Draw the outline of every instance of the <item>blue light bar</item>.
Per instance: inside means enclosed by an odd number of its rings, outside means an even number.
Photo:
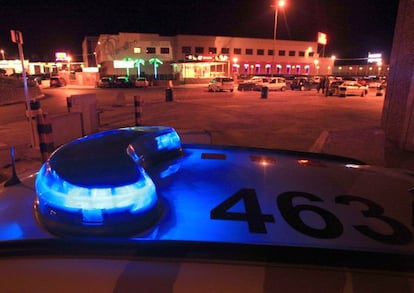
[[[117,187],[107,188],[96,188],[92,187],[88,188],[75,185],[63,180],[47,163],[43,165],[38,174],[36,182],[36,189],[39,201],[47,202],[48,205],[55,206],[65,210],[79,209],[83,212],[97,210],[126,209],[132,213],[138,212],[145,210],[154,206],[157,200],[155,187],[152,181],[140,167],[143,177],[135,183]]]
[[[35,185],[37,194],[35,208],[39,221],[51,232],[87,235],[96,234],[106,235],[114,232],[136,230],[136,227],[147,227],[160,217],[160,206],[154,183],[143,168],[160,162],[168,160],[181,154],[181,145],[179,136],[174,129],[166,127],[132,127],[98,133],[81,138],[59,148],[41,168],[37,176]]]

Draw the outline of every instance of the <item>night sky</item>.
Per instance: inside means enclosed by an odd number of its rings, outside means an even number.
[[[105,1],[75,0],[69,1],[53,0],[24,2],[17,0],[0,4],[0,48],[5,50],[7,58],[18,58],[17,45],[11,42],[10,29],[19,30],[23,33],[25,58],[34,61],[53,61],[55,51],[63,50],[70,53],[75,61],[81,61],[81,43],[85,36],[97,36],[101,34],[114,34],[122,32],[158,33],[162,35],[189,34],[268,38],[273,39],[274,11],[271,7],[273,0],[166,0]],[[325,55],[333,54],[340,58],[355,58],[366,57],[369,52],[382,53],[387,58],[390,53],[399,0],[382,1],[378,0],[287,0],[287,5],[283,11],[279,10],[277,39],[312,41],[316,39],[317,31],[328,33],[328,43],[325,50]]]

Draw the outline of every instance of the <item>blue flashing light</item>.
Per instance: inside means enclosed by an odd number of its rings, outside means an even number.
[[[132,141],[128,147],[128,153],[135,161],[139,160],[141,164],[147,166],[161,161],[170,159],[181,153],[181,142],[179,137],[177,133],[174,129],[170,128],[158,128],[158,131],[149,132],[144,136]]]
[[[103,211],[110,215],[111,211],[118,213],[122,210],[132,214],[141,213],[146,210],[153,208],[157,203],[157,196],[155,186],[151,179],[145,173],[142,169],[142,176],[140,180],[132,184],[117,187],[107,188],[81,187],[70,183],[62,179],[55,171],[51,169],[49,164],[45,163],[39,171],[36,181],[36,189],[38,198],[39,206],[46,206],[55,207],[61,210],[69,212],[77,212],[81,213],[85,223],[93,222],[95,223],[104,222],[102,215]]]
[[[155,187],[151,179],[143,172],[143,179],[131,184],[124,186],[108,188],[89,188],[77,186],[63,180],[57,173],[51,170],[46,163],[40,170],[36,182],[36,189],[40,199],[46,198],[49,204],[72,209],[107,209],[133,207],[132,210],[141,210],[153,204],[156,200]],[[145,200],[140,199],[140,197],[145,197]],[[147,196],[138,196],[142,194]]]
[[[157,145],[157,149],[158,151],[167,150],[173,150],[181,147],[181,144],[180,139],[178,135],[175,131],[171,131],[159,136],[155,138]]]
[[[120,225],[124,225],[123,230],[128,231],[141,227],[146,228],[159,217],[160,208],[155,185],[144,169],[160,162],[166,162],[181,154],[181,145],[179,136],[174,129],[167,127],[132,127],[102,132],[81,138],[59,148],[41,168],[35,182],[37,197],[35,201],[35,209],[37,217],[48,229],[53,229],[58,226],[64,230],[69,226],[70,231],[76,233],[77,226],[81,230],[86,227],[102,227],[97,233],[102,234],[102,229],[116,230]],[[148,223],[139,223],[143,221]]]

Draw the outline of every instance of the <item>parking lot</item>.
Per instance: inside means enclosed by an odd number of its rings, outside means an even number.
[[[376,96],[376,91],[372,89],[366,97],[350,96],[343,98],[335,96],[328,97],[315,91],[270,91],[266,99],[262,99],[260,91],[208,92],[206,86],[181,86],[173,89],[173,100],[167,103],[165,88],[129,89],[111,89],[77,88],[68,86],[63,88],[43,89],[46,97],[40,101],[41,107],[48,110],[48,114],[67,113],[66,98],[71,95],[88,94],[96,94],[99,113],[99,131],[121,127],[135,126],[135,115],[134,96],[140,96],[142,100],[142,125],[161,125],[174,127],[180,134],[186,134],[184,142],[199,142],[200,137],[214,144],[318,152],[351,157],[373,164],[384,165],[384,137],[381,127],[381,119],[384,96]],[[2,158],[2,166],[8,165],[9,155],[6,146],[11,145],[16,146],[16,157],[20,165],[26,160],[39,160],[40,150],[28,147],[31,135],[27,122],[24,117],[23,104],[0,106],[2,125],[0,132],[3,147]],[[124,102],[117,105],[117,97],[121,92],[124,96]],[[65,131],[65,129],[55,129],[52,131]]]
[[[260,91],[207,92],[206,88],[175,88],[173,102],[166,102],[163,91],[149,89],[138,92],[143,99],[142,116],[142,124],[147,125],[166,125],[171,126],[181,131],[196,131],[208,133],[213,144],[236,145],[306,151],[312,150],[319,151],[314,147],[327,133],[331,134],[358,131],[374,133],[380,128],[384,96],[376,96],[376,91],[372,89],[366,97],[350,96],[343,98],[335,96],[327,97],[315,90],[307,91],[302,91],[269,92],[267,98],[263,99]],[[111,107],[112,98],[100,99],[100,106],[103,110],[100,121],[102,129],[134,125],[134,114],[133,97],[137,91],[130,91],[125,93],[126,99],[125,107]],[[343,155],[353,155],[352,149],[348,147]],[[364,140],[359,136],[359,142],[355,146],[360,148]],[[334,149],[330,151],[339,154]],[[367,158],[375,161],[375,158]],[[371,137],[368,142],[372,141]]]

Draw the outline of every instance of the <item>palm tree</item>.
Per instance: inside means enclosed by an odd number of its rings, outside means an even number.
[[[140,67],[141,65],[145,65],[145,61],[146,60],[142,59],[138,58],[140,59],[136,59],[135,58],[134,63],[137,68],[137,77],[140,77],[141,73]]]
[[[123,61],[133,61],[133,59],[129,57],[125,57],[127,58],[123,58]],[[126,74],[129,78],[130,73],[129,75],[129,68],[127,65],[126,70]]]
[[[155,57],[154,57],[150,59],[149,58],[149,63],[152,64],[153,64],[154,68],[154,79],[157,79],[157,69],[159,65],[159,64],[163,64],[163,62],[159,59]]]

